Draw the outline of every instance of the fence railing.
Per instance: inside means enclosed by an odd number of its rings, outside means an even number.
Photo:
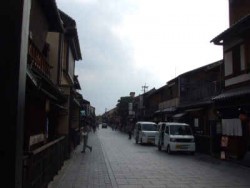
[[[210,99],[215,96],[221,93],[221,83],[219,82],[204,83],[206,82],[197,84],[194,86],[190,87],[187,83],[187,88],[189,88],[181,92],[180,102],[181,104],[192,103],[195,101]]]
[[[63,136],[31,152],[24,156],[23,161],[23,187],[28,188],[47,188],[48,185],[50,181],[52,181],[54,176],[56,175],[63,165],[64,161],[67,159],[68,145],[67,137]]]

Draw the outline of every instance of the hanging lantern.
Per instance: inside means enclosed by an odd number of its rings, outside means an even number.
[[[241,113],[240,115],[239,113],[239,119],[243,122],[249,121],[248,120],[248,116],[245,114]]]

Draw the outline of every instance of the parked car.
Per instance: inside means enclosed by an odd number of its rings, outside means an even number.
[[[107,128],[108,127],[107,123],[102,123],[102,128]]]
[[[142,144],[144,143],[155,144],[155,134],[157,130],[157,124],[153,122],[147,121],[140,121],[135,124],[134,132],[134,136],[136,144],[140,143]]]
[[[188,152],[192,154],[196,153],[195,152],[195,145],[194,136],[191,129],[190,125],[186,124],[187,123],[171,122],[162,122],[158,123],[159,126],[159,130],[156,134],[157,139],[155,141],[156,145],[157,143],[158,150],[166,150],[169,155],[173,152],[181,151],[182,152]]]

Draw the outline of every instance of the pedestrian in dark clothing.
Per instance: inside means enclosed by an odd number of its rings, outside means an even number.
[[[132,137],[132,132],[133,131],[129,130],[129,139],[133,138]]]
[[[128,128],[128,132],[129,138],[130,140],[132,138],[133,126],[132,122],[129,122]]]
[[[92,150],[92,146],[89,146],[88,143],[88,135],[90,131],[90,129],[88,125],[84,125],[86,126],[83,126],[82,133],[83,143],[83,147],[82,154],[83,152],[84,154],[87,147],[91,152]]]

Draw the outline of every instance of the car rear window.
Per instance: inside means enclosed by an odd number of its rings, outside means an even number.
[[[173,125],[175,126],[170,126],[170,134],[173,135],[192,135],[192,131],[190,127],[189,126],[179,125]]]
[[[157,125],[155,124],[143,124],[142,126],[142,130],[149,131],[156,131],[157,129]]]

